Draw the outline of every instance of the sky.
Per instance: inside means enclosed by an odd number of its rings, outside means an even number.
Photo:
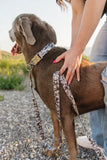
[[[68,10],[64,12],[62,11],[61,11],[60,7],[56,4],[56,0],[0,0],[0,50],[4,50],[10,52],[11,49],[14,44],[14,43],[10,40],[8,32],[11,28],[12,27],[12,23],[17,15],[24,13],[32,13],[34,14],[43,20],[47,22],[55,29],[57,37],[57,44],[58,46],[69,47],[71,43],[71,29],[72,13],[72,9],[70,5],[68,3]],[[105,20],[105,17],[103,17],[100,21],[100,22],[95,32],[92,37],[87,46],[90,47],[91,47],[99,30],[103,24]]]

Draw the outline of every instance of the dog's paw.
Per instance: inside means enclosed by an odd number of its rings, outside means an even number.
[[[44,155],[50,157],[54,155],[55,155],[55,154],[57,150],[55,149],[56,150],[51,150],[47,149],[44,151]]]

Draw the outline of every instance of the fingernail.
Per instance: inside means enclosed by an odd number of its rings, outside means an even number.
[[[80,80],[81,79],[78,79],[78,83]]]
[[[53,63],[56,63],[56,60],[54,60]]]
[[[70,85],[70,82],[68,82],[68,85]]]

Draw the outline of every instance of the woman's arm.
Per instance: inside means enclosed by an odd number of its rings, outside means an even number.
[[[95,1],[91,0],[87,0],[85,4],[84,10],[81,22],[80,29],[78,34],[77,39],[75,43],[75,48],[81,48],[81,51],[83,51],[88,42],[96,28],[103,12],[104,7],[106,2],[106,0],[93,0]]]
[[[75,43],[74,43],[72,48],[66,52],[61,55],[62,56],[57,57],[56,62],[56,63],[63,59],[65,60],[63,65],[60,70],[60,75],[67,69],[68,69],[67,72],[66,79],[70,85],[70,83],[74,75],[74,74],[76,70],[78,82],[80,79],[79,70],[81,62],[81,57],[82,53],[84,50],[90,38],[95,30],[98,23],[102,14],[106,1],[107,0],[87,0],[84,7],[83,15],[81,21],[80,27],[79,30]]]
[[[72,37],[71,46],[69,47],[73,47],[73,46],[75,42],[76,41],[80,26],[83,13],[84,7],[84,3],[85,5],[84,0],[78,0],[80,1],[76,0],[72,0],[71,4],[72,8],[72,23],[71,27],[72,31]]]

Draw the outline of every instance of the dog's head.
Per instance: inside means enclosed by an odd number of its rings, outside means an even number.
[[[24,53],[25,52],[28,54],[34,54],[34,53],[39,51],[46,45],[51,42],[56,43],[56,35],[54,29],[48,24],[44,21],[41,20],[36,16],[32,14],[21,14],[15,19],[13,23],[12,28],[9,32],[9,35],[11,39],[13,42],[16,41],[16,43],[14,47],[12,49],[12,53],[18,53],[18,54],[22,52]]]

